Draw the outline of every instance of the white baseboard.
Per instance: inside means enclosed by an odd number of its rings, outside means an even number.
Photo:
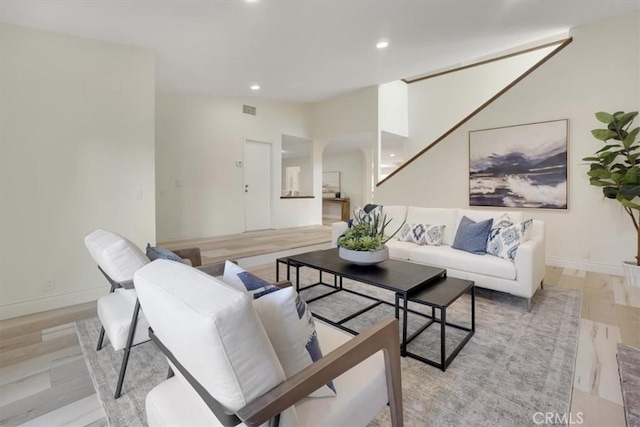
[[[549,256],[545,258],[547,265],[573,269],[589,271],[619,276],[623,276],[624,274],[622,263],[616,264],[597,262],[586,260],[581,260]]]
[[[171,242],[183,240],[197,239],[201,238],[214,237],[220,235],[220,232],[208,231],[192,231],[190,232],[179,232],[171,233],[157,234],[156,239],[156,244],[160,242]],[[242,233],[242,231],[238,231],[238,233]]]
[[[99,288],[78,292],[33,300],[10,304],[0,305],[0,320],[4,320],[25,315],[46,311],[97,300],[100,296],[105,295],[110,291],[107,285]]]

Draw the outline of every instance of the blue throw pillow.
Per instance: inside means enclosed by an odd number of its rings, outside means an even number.
[[[179,262],[183,264],[183,260],[179,256],[172,252],[166,249],[159,247],[151,247],[149,243],[146,248],[146,254],[148,258],[152,261],[159,259],[165,259]]]
[[[487,240],[492,227],[493,222],[493,218],[483,221],[477,223],[464,215],[460,222],[452,247],[461,250],[476,254],[486,254]]]
[[[244,293],[254,300],[270,293],[278,291],[280,289],[263,279],[251,273],[246,271],[241,267],[227,260],[224,267],[223,281],[234,288]]]

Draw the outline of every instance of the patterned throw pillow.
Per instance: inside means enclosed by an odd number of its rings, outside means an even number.
[[[405,223],[398,236],[398,241],[405,241],[415,243],[421,245],[425,245],[440,246],[442,242],[445,225],[414,224],[407,224]]]
[[[239,266],[229,261],[226,261],[222,280],[229,285],[238,290],[243,292],[253,299],[259,298],[262,296],[279,290],[279,288],[259,277],[245,270]]]
[[[493,219],[491,218],[477,223],[466,216],[463,217],[459,224],[453,243],[452,248],[461,250],[476,254],[482,255],[486,253],[486,251],[488,236],[492,227]]]
[[[509,260],[514,262],[518,247],[528,239],[532,225],[532,218],[515,224],[505,214],[492,228],[489,234],[487,245],[487,253],[493,255]]]
[[[253,305],[266,331],[272,345],[285,372],[288,379],[323,356],[312,316],[306,304],[297,293],[293,287],[288,287],[269,294],[253,301]],[[329,397],[336,396],[336,388],[331,380],[330,382],[310,394],[309,397]]]
[[[354,210],[354,216],[357,222],[361,222],[369,224],[373,221],[376,214],[382,217],[382,206],[378,205],[367,205],[363,208],[359,207]]]

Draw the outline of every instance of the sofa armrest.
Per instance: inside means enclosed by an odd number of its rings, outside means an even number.
[[[542,282],[544,278],[546,266],[545,253],[545,240],[544,234],[535,236],[530,239],[519,246],[517,251],[515,260],[516,274],[516,280],[524,285],[528,292],[528,298],[532,297]]]
[[[331,228],[332,226],[332,234],[331,243],[332,247],[336,247],[338,238],[344,234],[348,228],[348,226],[347,222],[341,221],[340,222],[336,222],[332,223]]]
[[[339,376],[377,352],[382,350],[384,354],[388,399],[391,412],[392,425],[399,427],[403,425],[403,416],[398,324],[398,319],[387,317],[314,363],[239,410],[236,414],[247,426],[259,426],[266,422],[323,385]]]

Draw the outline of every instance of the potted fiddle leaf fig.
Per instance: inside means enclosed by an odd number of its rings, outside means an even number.
[[[638,138],[640,127],[631,127],[639,112],[624,112],[620,111],[612,114],[604,112],[596,112],[596,118],[607,126],[603,129],[595,129],[591,131],[593,136],[604,143],[604,146],[597,151],[594,156],[583,158],[584,161],[590,162],[590,169],[588,173],[591,185],[601,187],[605,198],[618,201],[629,217],[636,231],[637,250],[635,262],[623,262],[629,281],[632,285],[640,286],[640,142]]]

